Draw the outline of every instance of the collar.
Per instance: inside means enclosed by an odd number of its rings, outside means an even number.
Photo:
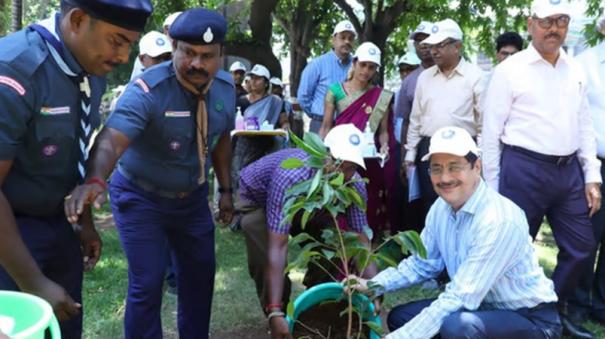
[[[345,66],[350,64],[352,60],[351,54],[349,54],[348,58],[345,60],[344,61],[339,58],[333,49],[332,48],[328,54],[330,55],[341,65],[345,65]]]
[[[538,62],[544,62],[551,65],[548,61],[545,60],[542,56],[535,48],[531,42],[526,49],[525,59],[528,64]],[[561,63],[569,64],[570,58],[563,48],[560,48],[559,53],[559,57],[556,62],[555,67],[557,67]]]
[[[74,73],[79,74],[84,73],[83,69],[69,49],[65,44],[62,35],[60,28],[61,19],[61,15],[58,11],[55,15],[55,28],[53,32],[61,43],[63,47],[63,58],[65,62]]]
[[[457,215],[458,213],[463,212],[474,215],[477,211],[483,200],[483,196],[484,196],[487,189],[487,184],[481,178],[475,191],[458,212],[455,212],[453,208],[449,205],[450,210],[453,215]]]
[[[463,57],[461,57],[459,62],[456,66],[453,71],[450,75],[449,78],[453,77],[456,74],[463,76],[465,75],[466,67],[468,63],[466,61]],[[433,76],[437,76],[438,74],[442,74],[445,76],[437,65],[434,65],[435,69]]]

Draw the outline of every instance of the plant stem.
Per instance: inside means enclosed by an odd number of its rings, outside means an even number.
[[[347,255],[343,236],[338,224],[338,222],[335,216],[332,216],[332,218],[338,234],[342,252],[341,260],[342,258],[343,268],[345,272],[345,278],[348,278],[349,274],[349,268]],[[348,302],[348,315],[347,334],[346,338],[351,338],[352,330],[352,312],[353,314],[352,297],[353,291],[350,287],[350,283],[348,279],[346,280],[347,288],[346,290]]]
[[[319,263],[318,261],[314,260],[312,260],[312,262],[325,272],[333,281],[338,282],[338,279],[332,275],[329,271],[320,264]]]
[[[363,324],[361,312],[364,311],[363,309],[358,312],[357,312],[359,320],[359,325],[358,330],[357,339],[361,339],[362,329]]]
[[[311,332],[317,335],[323,339],[329,339],[330,335],[330,327],[328,330],[328,337],[325,336],[321,334],[321,332],[317,329],[313,329],[309,327],[303,323],[297,320],[296,319],[296,323],[300,325],[310,332]]]

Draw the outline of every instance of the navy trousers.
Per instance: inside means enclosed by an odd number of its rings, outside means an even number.
[[[421,199],[423,201],[424,205],[423,217],[425,218],[432,205],[436,200],[438,196],[434,190],[430,177],[429,172],[429,161],[421,161],[421,158],[425,155],[429,153],[430,137],[423,137],[420,141],[417,146],[417,154],[415,162],[422,196]]]
[[[44,275],[64,288],[75,302],[81,303],[82,299],[81,295],[83,274],[82,256],[79,239],[62,211],[55,216],[43,218],[36,217],[16,216],[17,223],[22,239]],[[62,338],[71,339],[81,338],[82,330],[82,309],[79,315],[67,321],[60,323]],[[19,290],[16,284],[4,269],[0,266],[0,290]]]
[[[586,271],[580,275],[580,279],[577,288],[568,300],[568,311],[578,317],[585,319],[589,313],[593,313],[600,319],[605,319],[605,221],[605,208],[601,208],[591,219],[593,225],[594,235],[599,247],[598,256],[596,251],[589,258]],[[605,161],[601,160],[601,175],[605,179]],[[605,195],[605,185],[601,185],[601,195]]]
[[[561,305],[565,304],[569,296],[575,289],[582,272],[588,267],[588,260],[595,250],[595,240],[591,222],[588,216],[589,210],[585,196],[585,186],[583,172],[578,159],[574,156],[569,162],[559,164],[537,159],[515,148],[504,146],[502,153],[499,192],[510,199],[523,209],[527,217],[531,236],[535,238],[545,215],[550,223],[556,243],[559,249],[557,264],[552,276]]]
[[[162,298],[162,290],[168,258],[166,254],[170,245],[174,254],[176,270],[178,298],[178,325],[180,338],[208,338],[215,270],[214,225],[207,201],[208,185],[204,185],[184,199],[170,199],[157,196],[141,189],[122,176],[119,171],[115,171],[110,184],[110,193],[113,215],[120,235],[120,239],[128,261],[128,292],[124,321],[125,337],[129,339],[152,338],[162,338],[160,313]]]
[[[562,331],[558,313],[554,304],[542,304],[536,307],[513,310],[465,311],[458,311],[447,316],[442,324],[437,338],[450,339],[476,339],[480,338],[501,339],[551,339],[560,338]],[[398,306],[392,309],[388,316],[387,323],[389,330],[393,331],[403,326],[432,303],[436,299],[425,299]]]

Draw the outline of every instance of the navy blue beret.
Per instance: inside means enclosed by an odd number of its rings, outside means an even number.
[[[227,31],[227,21],[219,12],[200,8],[196,8],[185,11],[177,17],[170,27],[169,34],[172,39],[184,41],[191,44],[202,45],[214,44],[223,42]]]
[[[153,6],[150,0],[61,0],[64,2],[80,8],[93,17],[101,20],[129,30],[141,32],[143,31],[147,21],[153,10]]]

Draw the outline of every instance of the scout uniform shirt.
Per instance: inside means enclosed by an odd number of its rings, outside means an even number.
[[[131,83],[118,102],[116,109],[108,119],[106,126],[116,129],[125,134],[132,142],[119,161],[118,169],[122,175],[134,182],[145,182],[146,186],[153,186],[158,190],[176,192],[186,192],[194,190],[199,186],[197,182],[200,172],[200,165],[197,149],[197,130],[196,125],[197,97],[179,84],[172,61],[168,61],[149,69]],[[208,114],[208,138],[209,154],[214,150],[221,135],[234,129],[235,89],[229,73],[220,70],[216,75],[206,96],[206,107]],[[211,164],[211,156],[209,156],[205,166],[206,174]]]
[[[49,47],[38,33],[27,28],[23,30],[0,39],[0,160],[13,160],[13,165],[6,178],[2,188],[15,214],[34,216],[52,216],[62,212],[64,197],[77,185],[78,179],[77,165],[80,152],[78,137],[79,134],[80,89],[75,78],[69,77],[61,70],[49,51]],[[99,110],[101,97],[105,90],[105,78],[89,76],[91,92],[90,103],[90,116],[91,128],[95,129],[100,125]],[[72,71],[79,73],[84,72],[68,49],[63,48],[63,59]]]

